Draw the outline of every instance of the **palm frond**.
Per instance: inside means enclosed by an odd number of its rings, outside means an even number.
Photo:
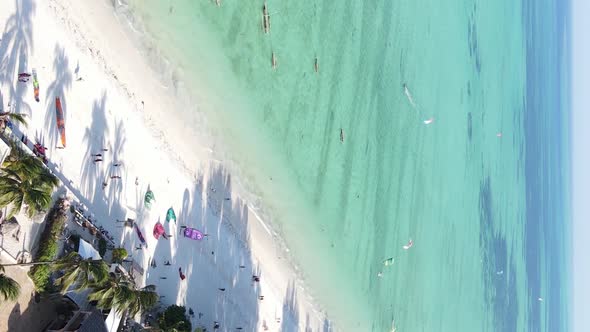
[[[20,285],[13,279],[9,277],[2,273],[0,276],[0,295],[6,300],[14,301],[19,298],[20,292]]]
[[[78,253],[71,253],[59,260],[54,264],[53,269],[63,271],[64,275],[56,280],[62,287],[62,293],[73,287],[74,290],[79,290],[101,285],[108,278],[108,267],[104,261],[100,260],[86,259],[82,259]]]
[[[9,113],[8,116],[12,122],[14,122],[22,124],[26,126],[28,126],[26,119],[26,114],[13,113]]]

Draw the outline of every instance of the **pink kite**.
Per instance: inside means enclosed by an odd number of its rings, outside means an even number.
[[[165,232],[163,225],[159,222],[157,222],[154,227],[153,232],[153,236],[158,240],[161,235],[165,235],[163,236],[166,237]]]

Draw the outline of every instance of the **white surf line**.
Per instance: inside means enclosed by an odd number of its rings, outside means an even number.
[[[263,222],[262,218],[258,215],[252,206],[248,205],[248,209],[251,211],[258,221],[263,227],[268,234],[268,235],[272,237],[272,234],[270,230],[267,225]]]

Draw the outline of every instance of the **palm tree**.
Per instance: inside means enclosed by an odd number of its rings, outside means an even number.
[[[128,280],[119,276],[115,276],[111,275],[109,279],[99,287],[95,288],[93,292],[87,297],[91,301],[97,301],[97,307],[104,309],[113,309],[122,314],[126,309],[132,318],[139,312],[153,307],[157,302],[159,298],[155,285],[149,285],[141,289],[136,289],[134,285]]]
[[[0,169],[0,209],[11,204],[13,205],[6,218],[10,218],[20,211],[25,203],[29,207],[27,213],[29,217],[33,217],[37,213],[46,210],[49,206],[51,202],[51,195],[54,189],[59,183],[58,179],[42,164],[40,160],[30,155],[26,155],[13,161],[7,161],[2,169]]]
[[[25,114],[12,113],[9,111],[7,112],[0,112],[0,132],[4,132],[5,129],[9,121],[10,122],[14,122],[22,124],[26,126],[27,126],[27,123],[25,118]]]
[[[108,265],[102,260],[84,259],[76,252],[71,252],[54,263],[52,267],[53,271],[63,271],[65,275],[55,280],[56,284],[62,286],[62,292],[66,292],[72,286],[74,286],[73,290],[80,290],[104,283],[108,276]]]
[[[4,274],[4,267],[0,265],[0,295],[6,300],[15,301],[19,297],[20,293],[20,285],[13,279],[9,277]]]

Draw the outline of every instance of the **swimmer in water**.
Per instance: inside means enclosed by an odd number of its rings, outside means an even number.
[[[340,128],[340,140],[343,144],[344,140],[344,133],[342,128]]]

